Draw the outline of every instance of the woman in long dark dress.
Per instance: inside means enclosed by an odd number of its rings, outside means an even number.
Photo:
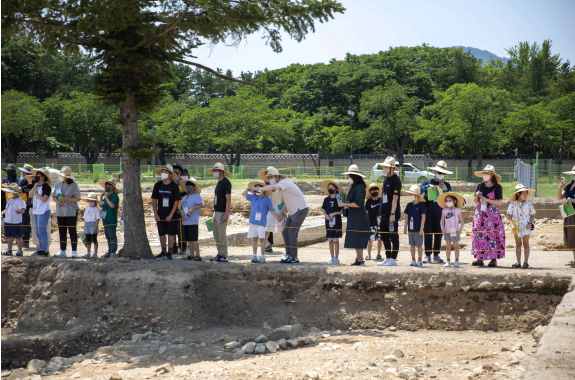
[[[369,218],[366,212],[364,203],[366,192],[366,185],[363,179],[365,176],[361,174],[357,165],[351,165],[347,172],[341,174],[347,175],[348,180],[351,184],[351,188],[347,196],[347,203],[342,203],[342,207],[348,207],[347,226],[344,248],[356,249],[356,261],[350,265],[357,266],[365,266],[364,261],[363,250],[367,248],[368,243],[371,232],[370,227]]]
[[[575,214],[564,218],[564,243],[566,248],[573,249],[573,256],[574,260],[568,263],[571,267],[575,268]],[[564,181],[559,185],[558,192],[558,199],[566,202],[565,205],[567,205],[567,202],[571,202],[575,208],[575,165],[571,171],[563,172],[563,174],[569,175],[572,181],[567,185]]]

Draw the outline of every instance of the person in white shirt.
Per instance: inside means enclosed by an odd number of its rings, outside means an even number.
[[[82,257],[87,259],[92,258],[97,258],[98,245],[97,238],[99,226],[99,222],[102,218],[100,207],[105,202],[98,200],[98,196],[96,192],[92,192],[87,195],[89,196],[81,200],[89,203],[89,206],[85,209],[83,218],[85,222],[84,227],[85,241],[87,248],[87,254]],[[91,256],[91,244],[94,243],[94,250]]]
[[[8,193],[12,194],[12,197],[7,200],[6,207],[2,212],[2,216],[4,220],[4,229],[5,237],[7,241],[8,249],[3,255],[12,256],[13,239],[17,241],[18,250],[15,256],[23,256],[23,244],[22,235],[23,229],[22,216],[26,210],[26,205],[21,196],[23,192],[16,182],[12,182],[8,187],[2,187],[1,190]]]

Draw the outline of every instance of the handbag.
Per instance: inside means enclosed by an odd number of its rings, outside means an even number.
[[[348,207],[344,207],[342,211],[342,216],[347,217],[348,215],[349,209]]]

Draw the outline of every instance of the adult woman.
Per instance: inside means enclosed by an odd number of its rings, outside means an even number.
[[[283,233],[284,227],[283,222],[279,222],[269,211],[267,218],[266,232],[268,237],[265,253],[273,253],[273,233]],[[272,205],[277,213],[281,212],[284,206],[284,202],[280,190],[273,190],[270,197],[272,201]],[[269,180],[267,176],[264,171],[258,172],[258,177],[269,186]],[[273,167],[270,166],[266,169],[268,170]]]
[[[34,185],[28,195],[33,198],[33,212],[35,223],[35,229],[39,242],[39,250],[34,253],[35,255],[47,257],[50,242],[49,236],[47,231],[47,227],[51,221],[50,220],[51,213],[50,206],[50,195],[52,190],[49,184],[49,172],[45,169],[34,169],[32,172],[34,176]]]
[[[564,243],[567,249],[573,249],[573,254],[574,260],[568,263],[571,267],[575,268],[575,214],[564,218]],[[568,186],[565,182],[561,183],[558,188],[558,200],[566,200],[564,205],[567,205],[567,202],[571,202],[573,207],[575,207],[575,165],[571,171],[563,172],[563,174],[569,175],[572,181]],[[563,187],[565,189],[562,191]]]
[[[364,205],[367,187],[363,179],[365,176],[361,174],[357,165],[351,165],[347,172],[341,174],[346,175],[351,185],[351,188],[347,196],[348,203],[342,203],[341,207],[348,207],[347,226],[353,230],[347,231],[345,239],[344,248],[351,248],[356,250],[356,259],[352,266],[365,266],[363,254],[363,250],[367,248],[370,235],[370,225],[369,218],[366,212]]]
[[[501,176],[495,173],[495,168],[491,165],[487,165],[483,170],[475,172],[475,176],[483,178],[483,182],[477,186],[475,197],[476,208],[474,217],[472,241],[472,246],[473,254],[477,260],[471,264],[475,266],[484,266],[484,260],[490,260],[488,267],[497,267],[497,259],[505,258],[505,235],[504,226],[499,208],[502,204],[502,186],[497,183],[501,180]]]
[[[71,167],[64,166],[61,170],[59,181],[55,187],[52,197],[56,205],[56,214],[59,233],[60,247],[61,251],[53,256],[64,258],[66,257],[67,241],[67,232],[69,232],[72,249],[72,258],[77,258],[77,240],[78,240],[76,227],[77,223],[77,216],[79,208],[78,203],[81,199],[81,193],[78,184],[74,182],[75,178],[71,174]]]

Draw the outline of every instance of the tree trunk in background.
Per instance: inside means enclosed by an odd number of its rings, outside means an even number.
[[[472,167],[472,155],[470,152],[470,156],[468,158],[468,166],[467,181],[471,181],[472,177],[472,172],[473,174]]]
[[[132,157],[125,151],[122,155],[123,188],[124,202],[124,234],[123,257],[135,259],[153,259],[151,248],[148,242],[140,181],[140,159]],[[138,130],[137,123],[140,117],[136,107],[135,95],[129,91],[126,91],[127,100],[120,107],[121,117],[123,121],[122,130],[123,149],[138,149]]]

